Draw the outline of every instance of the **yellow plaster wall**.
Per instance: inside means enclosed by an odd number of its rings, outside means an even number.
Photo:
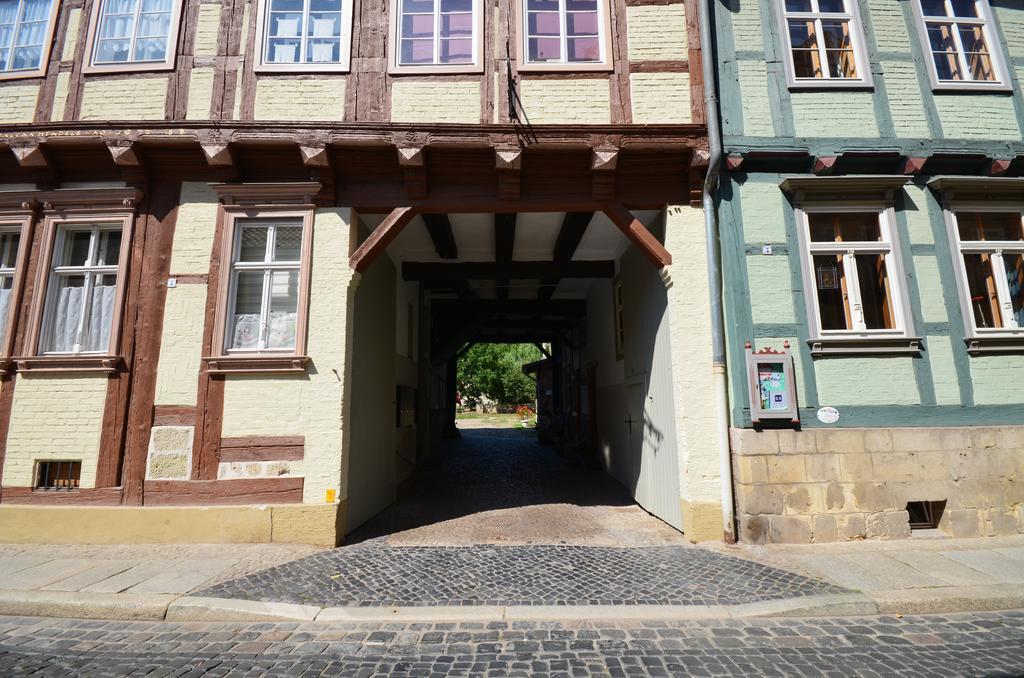
[[[667,210],[665,246],[673,256],[673,264],[666,268],[670,283],[667,290],[675,408],[676,445],[680,468],[680,490],[684,509],[684,529],[689,535],[692,529],[685,524],[688,511],[691,519],[697,506],[721,505],[718,452],[716,446],[710,315],[703,210],[687,206],[669,206]],[[700,526],[695,526],[703,539],[708,538],[706,510],[701,510]],[[718,527],[712,531],[717,539],[721,537],[720,518]]]
[[[196,68],[191,71],[190,76],[188,94],[188,103],[186,113],[186,119],[193,120],[207,120],[211,119],[210,111],[214,85],[214,68]]]
[[[7,85],[0,88],[0,123],[16,123],[31,122],[34,116],[40,89],[39,85]]]
[[[524,77],[520,83],[520,97],[527,116],[532,124],[578,123],[583,124],[610,124],[610,90],[609,81],[605,78],[586,78],[567,80],[530,79]]]
[[[53,106],[51,113],[51,121],[63,121],[69,89],[71,74],[70,72],[63,72],[58,74],[55,90]]]
[[[81,488],[95,487],[96,470],[108,377],[104,375],[87,375],[35,376],[19,375],[14,393],[3,475],[3,485],[15,487],[31,487],[34,480],[34,461],[39,460],[82,460]]]
[[[193,54],[197,56],[217,56],[217,43],[221,12],[221,6],[212,4],[200,4],[196,24],[195,40]]]
[[[345,372],[347,293],[352,276],[347,259],[351,210],[350,209],[317,210],[314,228],[311,292],[309,314],[308,353],[314,363],[307,375],[257,376],[230,376],[226,379],[222,433],[224,437],[259,435],[305,435],[304,482],[304,503],[324,502],[326,489],[336,489],[339,497],[344,498],[345,487],[341,485],[341,465],[343,422],[343,376]]]
[[[195,405],[196,401],[207,295],[207,284],[180,284],[176,287],[168,289],[165,307],[157,373],[155,405]]]
[[[124,79],[87,79],[82,89],[81,120],[161,120],[165,118],[165,109],[168,80],[166,76]]]
[[[183,182],[181,191],[180,204],[176,221],[170,269],[171,274],[208,274],[218,207],[218,200],[216,195],[206,182]]]
[[[255,120],[265,120],[339,121],[343,119],[346,81],[344,77],[336,77],[319,75],[312,79],[278,78],[260,77],[257,81],[254,115]]]
[[[62,61],[71,61],[74,59],[80,27],[81,16],[82,12],[82,8],[73,8],[69,12],[64,44],[61,57]]]
[[[684,3],[667,5],[626,6],[627,27],[628,57],[631,61],[654,60],[682,60],[688,57],[685,9]]]
[[[393,81],[391,94],[392,106],[391,118],[393,122],[436,122],[459,123],[479,123],[481,112],[480,82],[476,81],[416,80],[401,79]]]
[[[633,119],[634,124],[668,124],[692,122],[690,88],[690,78],[688,73],[634,73],[629,76]]]

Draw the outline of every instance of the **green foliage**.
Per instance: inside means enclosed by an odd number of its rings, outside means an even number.
[[[459,360],[457,378],[459,390],[463,397],[474,399],[485,396],[502,404],[511,405],[534,402],[536,394],[535,382],[521,371],[523,365],[540,359],[544,356],[533,344],[476,344]]]

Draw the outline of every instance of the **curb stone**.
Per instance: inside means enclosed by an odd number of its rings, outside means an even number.
[[[166,613],[166,621],[313,621],[322,608],[315,606],[275,602],[266,602],[231,599],[210,598],[194,596],[183,596],[168,605]]]
[[[168,605],[178,597],[174,595],[98,593],[27,590],[0,590],[0,615],[16,616],[65,617],[89,619],[108,619],[132,621],[159,621],[164,620]]]

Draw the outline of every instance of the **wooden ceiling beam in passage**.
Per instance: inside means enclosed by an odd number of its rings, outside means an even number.
[[[507,264],[513,260],[517,213],[513,212],[494,213],[495,259],[498,263]],[[500,301],[508,300],[508,279],[496,280],[496,298]]]
[[[562,263],[571,261],[593,217],[594,212],[566,212],[553,251],[553,257],[554,261]],[[558,277],[541,280],[541,287],[538,293],[538,300],[547,301],[552,298],[559,282]]]
[[[450,260],[458,258],[458,250],[450,220],[448,214],[424,213],[422,217],[436,252],[440,258]]]
[[[373,231],[369,236],[353,253],[350,258],[350,267],[359,273],[365,271],[373,262],[401,232],[417,214],[415,208],[406,206],[394,208],[389,214]]]
[[[609,218],[623,233],[659,269],[672,264],[672,256],[657,238],[636,218],[620,203],[611,203],[604,206],[603,210]]]
[[[574,261],[563,263],[558,263],[551,261],[517,261],[506,264],[499,264],[495,262],[427,263],[417,262],[405,262],[402,266],[403,280],[410,281],[475,279],[480,280],[498,280],[503,279],[516,280],[545,279],[554,277],[565,278],[610,278],[615,276],[615,261]]]

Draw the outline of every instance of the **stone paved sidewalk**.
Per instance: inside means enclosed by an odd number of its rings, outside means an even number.
[[[845,592],[839,587],[776,568],[688,546],[632,548],[546,546],[396,547],[377,541],[315,554],[256,574],[226,582],[200,592],[198,596],[331,606],[390,607],[498,605],[521,606],[599,605],[729,605]]]
[[[681,622],[516,622],[413,624],[137,623],[0,617],[0,675],[79,676],[292,676],[346,675],[369,676],[721,676],[943,676],[1014,676],[1024,671],[1024,612],[911,617]]]

